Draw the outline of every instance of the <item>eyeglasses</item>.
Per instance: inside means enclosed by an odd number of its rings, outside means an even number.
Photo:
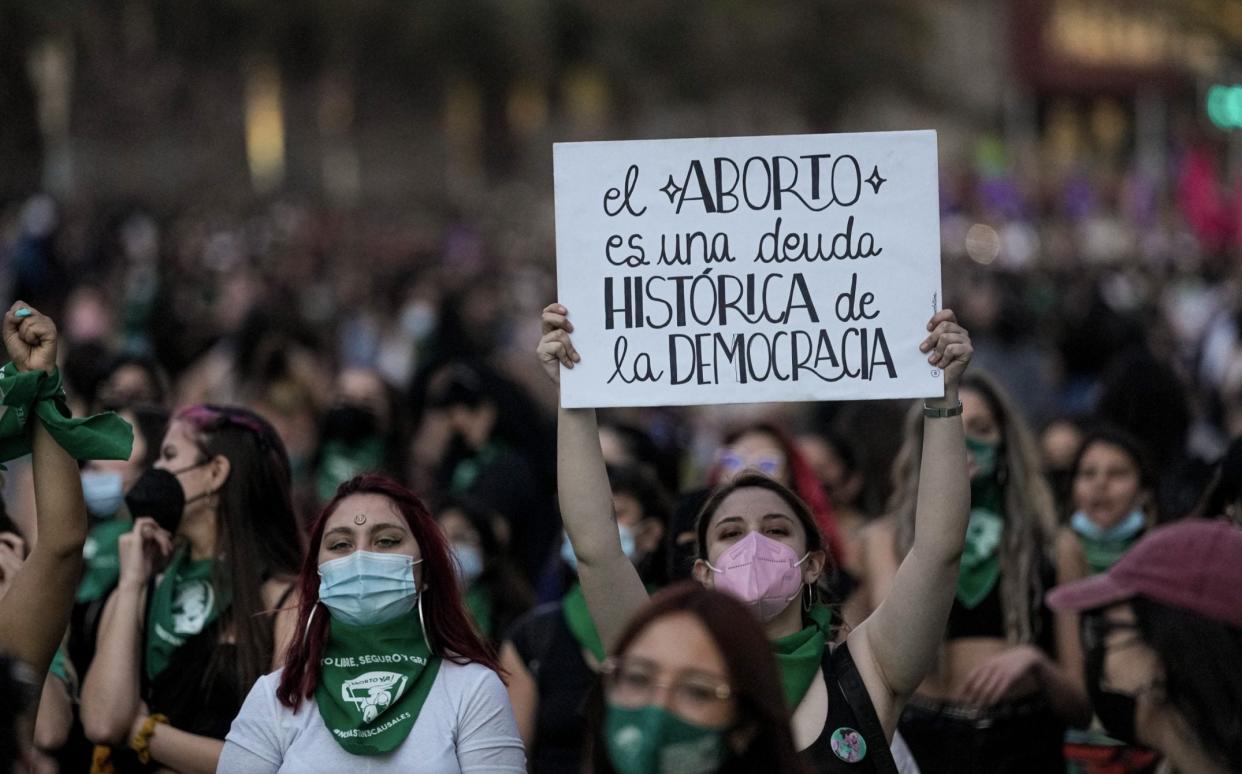
[[[608,659],[601,666],[608,700],[623,707],[632,708],[655,704],[662,691],[669,707],[677,714],[693,717],[731,698],[733,694],[731,687],[722,679],[700,673],[678,673],[671,677],[661,677],[659,668],[654,664],[643,660],[623,659]]]
[[[735,473],[747,468],[753,468],[769,476],[774,476],[784,463],[784,458],[770,455],[763,455],[753,458],[747,458],[732,452],[725,452],[720,459],[720,465],[723,470],[730,473]]]
[[[1137,624],[1130,622],[1120,622],[1109,619],[1098,613],[1083,616],[1081,620],[1081,637],[1084,650],[1088,652],[1097,651],[1102,651],[1109,648],[1108,639],[1111,634],[1116,631],[1129,631],[1135,633],[1134,637],[1112,645],[1110,649],[1117,650],[1142,643]]]

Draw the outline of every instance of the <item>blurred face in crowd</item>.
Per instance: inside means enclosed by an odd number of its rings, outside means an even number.
[[[967,438],[978,443],[994,447],[1002,442],[1002,432],[998,418],[994,415],[985,397],[976,390],[964,388],[959,392],[963,408],[963,424]],[[981,471],[974,454],[968,450],[968,471],[972,480]]]
[[[230,462],[220,454],[207,460],[198,443],[194,428],[184,421],[174,420],[170,424],[162,444],[160,455],[152,467],[167,470],[177,476],[185,495],[186,503],[181,524],[183,528],[203,515],[215,516],[215,498],[209,496],[219,491],[226,481],[230,471]]]
[[[116,369],[99,388],[99,399],[106,404],[115,405],[147,403],[156,403],[160,394],[159,385],[155,383],[153,375],[143,367],[135,363],[128,363]]]
[[[1051,471],[1066,471],[1071,468],[1083,441],[1083,432],[1071,422],[1057,421],[1050,424],[1041,435],[1041,448],[1045,469]]]
[[[624,708],[658,706],[693,724],[707,728],[725,728],[737,723],[738,712],[737,701],[730,695],[728,670],[722,653],[703,624],[690,613],[678,612],[658,618],[645,627],[618,658],[615,670],[608,680],[608,701]]]
[[[383,495],[372,493],[357,493],[344,498],[325,522],[324,531],[317,553],[319,564],[347,556],[359,550],[380,553],[400,554],[410,556],[417,562],[421,557],[421,551],[404,518],[391,500]],[[421,564],[414,564],[415,582],[421,584]]]
[[[381,427],[385,427],[391,420],[386,386],[379,374],[369,369],[349,368],[341,372],[337,378],[336,385],[337,401],[342,404],[360,407],[370,411],[377,419]]]
[[[1119,523],[1136,508],[1141,506],[1144,494],[1138,465],[1122,448],[1106,442],[1096,441],[1084,452],[1073,482],[1073,501],[1075,509],[1082,511],[1097,525],[1103,528],[1109,528]]]
[[[782,483],[788,484],[788,472],[786,456],[777,438],[763,431],[749,431],[740,436],[722,452],[719,459],[720,483],[726,483],[747,469],[756,470]]]
[[[834,505],[852,505],[857,499],[862,487],[862,477],[859,472],[849,470],[835,448],[823,438],[815,435],[804,435],[795,440],[799,450],[821,483]]]
[[[657,549],[663,539],[665,531],[664,525],[656,518],[648,517],[640,500],[628,491],[614,491],[612,496],[614,511],[617,523],[630,531],[634,538],[636,553],[630,558],[635,561],[650,554]]]
[[[481,536],[469,520],[461,511],[454,508],[451,508],[440,513],[437,517],[437,521],[449,543],[456,545],[467,545],[481,550],[482,546]]]
[[[132,412],[126,409],[120,409],[117,413],[130,424],[133,429],[133,443],[130,457],[126,460],[91,460],[84,463],[83,471],[106,473],[118,473],[121,477],[123,490],[128,491],[143,471],[143,462],[146,458],[147,452],[147,440],[141,431],[141,426]]]

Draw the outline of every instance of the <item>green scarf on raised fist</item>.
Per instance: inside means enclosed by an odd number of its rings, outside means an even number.
[[[435,681],[442,660],[431,653],[417,618],[411,615],[402,615],[386,623],[355,627],[332,618],[315,697],[320,714],[336,742],[349,754],[376,755],[390,752],[401,744],[409,734]]]
[[[42,370],[21,372],[10,361],[0,369],[0,463],[29,454],[33,448],[29,423],[32,416],[37,417],[60,446],[76,460],[128,459],[132,450],[132,427],[112,411],[86,418],[73,418],[67,404],[60,373],[56,368],[50,375]]]

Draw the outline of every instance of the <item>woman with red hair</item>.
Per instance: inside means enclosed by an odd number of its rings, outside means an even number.
[[[299,576],[298,636],[291,642],[283,669],[261,678],[249,694],[226,739],[218,771],[253,773],[333,770],[359,764],[356,756],[366,756],[369,771],[525,772],[525,757],[495,656],[471,626],[459,595],[448,544],[427,508],[411,491],[381,475],[363,475],[344,483],[311,528],[310,545]]]

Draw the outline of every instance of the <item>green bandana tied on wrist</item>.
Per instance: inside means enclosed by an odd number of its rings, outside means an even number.
[[[73,418],[67,405],[61,377],[58,368],[49,374],[41,370],[21,372],[11,362],[4,365],[0,372],[0,463],[29,454],[32,449],[29,420],[36,415],[60,446],[76,460],[128,459],[132,450],[132,428],[115,413],[109,412],[86,418]]]
[[[805,616],[810,623],[799,632],[774,640],[772,644],[780,672],[786,700],[791,711],[798,706],[808,691],[816,675],[820,672],[827,643],[831,620],[831,611],[823,605],[815,605]]]
[[[319,711],[332,736],[346,752],[359,755],[374,755],[390,752],[401,744],[409,735],[435,680],[442,659],[431,654],[417,619],[411,615],[403,615],[385,623],[366,626],[350,626],[332,618],[315,697]]]
[[[149,679],[154,679],[167,668],[175,651],[191,637],[198,634],[228,606],[229,598],[227,591],[223,593],[213,585],[212,578],[215,560],[211,558],[189,561],[189,547],[182,546],[176,550],[166,571],[154,590],[147,617],[146,648],[146,672]]]

